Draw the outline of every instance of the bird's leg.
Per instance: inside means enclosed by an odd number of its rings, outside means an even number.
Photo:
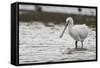
[[[81,41],[82,47],[80,48],[83,48],[83,41]]]
[[[77,50],[77,41],[75,41],[75,47]]]

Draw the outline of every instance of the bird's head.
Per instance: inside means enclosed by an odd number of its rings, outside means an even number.
[[[61,39],[68,25],[73,25],[73,18],[72,17],[68,17],[66,20],[66,24],[64,29],[61,35],[60,36]]]
[[[73,24],[73,18],[72,17],[68,17],[67,19],[66,17],[66,24]]]

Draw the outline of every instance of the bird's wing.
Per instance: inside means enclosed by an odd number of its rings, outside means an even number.
[[[89,30],[88,26],[84,25],[75,25],[73,28],[78,31],[80,32],[83,31],[88,31]]]
[[[84,25],[76,25],[72,28],[76,30],[81,38],[85,38],[87,35],[89,31],[88,26]]]

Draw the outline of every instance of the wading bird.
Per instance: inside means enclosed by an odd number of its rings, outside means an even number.
[[[75,48],[77,48],[77,42],[80,41],[82,45],[81,49],[82,47],[83,49],[83,42],[86,38],[89,32],[89,30],[88,26],[84,25],[74,25],[74,22],[72,17],[68,17],[66,20],[66,24],[64,29],[61,35],[60,36],[61,39],[68,25],[68,30],[71,37],[75,40],[76,40],[75,43]]]

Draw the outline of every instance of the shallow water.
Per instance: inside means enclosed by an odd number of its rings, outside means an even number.
[[[74,42],[75,42],[69,35],[67,31],[68,31],[67,29],[62,39],[60,38],[59,37],[61,33],[64,28],[64,26],[62,25],[55,25],[51,23],[48,24],[48,26],[46,26],[40,22],[27,23],[26,21],[26,23],[20,22],[19,25],[19,64],[30,63],[34,63],[49,62],[53,62],[70,61],[87,60],[91,60],[96,59],[96,32],[94,31],[90,31],[88,36],[86,40],[84,42],[84,49],[79,48],[81,47],[80,41],[78,44],[78,49],[74,49],[75,45],[74,47]]]

